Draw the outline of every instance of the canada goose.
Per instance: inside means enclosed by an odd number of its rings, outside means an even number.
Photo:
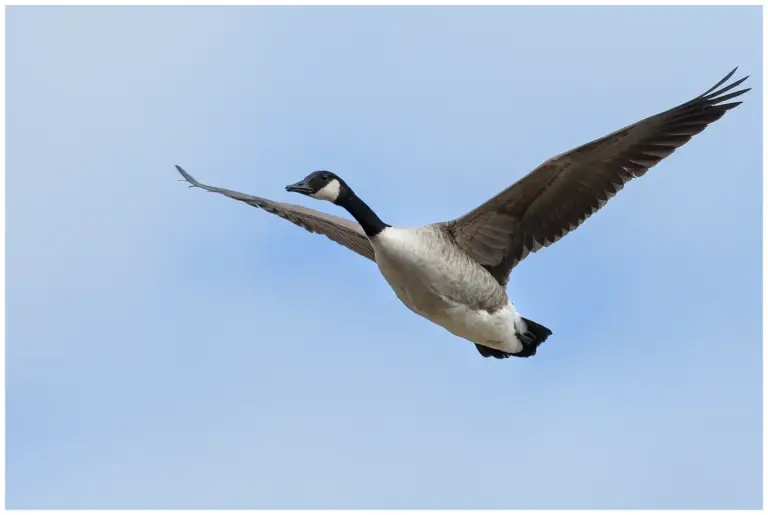
[[[722,103],[746,92],[749,88],[725,94],[747,79],[743,78],[719,89],[736,72],[736,68],[716,85],[692,100],[552,158],[482,205],[455,220],[416,227],[392,227],[381,220],[341,177],[329,171],[314,172],[285,189],[342,206],[357,222],[296,205],[278,202],[200,183],[177,165],[178,171],[191,186],[222,194],[280,216],[312,232],[319,233],[377,263],[381,273],[399,298],[409,309],[453,333],[474,343],[482,356],[499,358],[532,356],[552,332],[546,327],[520,316],[507,296],[506,287],[512,269],[530,253],[552,244],[577,227],[604,205],[630,180],[643,174],[741,102]]]

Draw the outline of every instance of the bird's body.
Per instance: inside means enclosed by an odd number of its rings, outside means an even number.
[[[525,332],[525,324],[508,298],[505,289],[482,267],[468,257],[453,241],[449,234],[440,225],[427,225],[420,227],[404,228],[388,227],[372,238],[371,242],[375,252],[375,260],[381,273],[402,303],[413,311],[454,334],[478,344],[512,354],[524,349],[516,334]]]
[[[735,73],[735,69],[716,85],[694,99],[552,158],[477,208],[454,220],[417,227],[390,227],[337,175],[326,171],[315,172],[286,189],[342,206],[357,222],[297,205],[283,203],[199,183],[181,168],[176,167],[191,185],[228,196],[282,217],[312,232],[319,233],[376,263],[381,273],[402,303],[413,311],[458,336],[474,342],[482,357],[531,357],[551,333],[549,329],[520,315],[507,296],[506,287],[512,269],[528,255],[552,244],[576,228],[602,207],[630,180],[639,177],[741,102],[723,103],[744,93],[750,89],[729,92],[744,81],[746,77],[719,89]]]

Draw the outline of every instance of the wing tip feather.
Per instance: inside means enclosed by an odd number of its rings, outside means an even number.
[[[177,170],[182,176],[191,186],[202,187],[201,184],[182,167],[179,165],[174,165]]]
[[[727,82],[735,73],[738,69],[738,66],[732,70],[722,79],[717,83],[699,96],[697,99],[716,100],[719,95],[734,88],[750,78],[750,75],[747,75],[718,90],[718,88]],[[740,94],[749,90],[748,89],[742,91]]]

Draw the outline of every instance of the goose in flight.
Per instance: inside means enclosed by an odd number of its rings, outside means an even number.
[[[393,227],[384,222],[339,175],[328,171],[313,172],[297,183],[287,186],[286,190],[333,203],[345,209],[357,222],[294,204],[284,203],[200,183],[178,165],[177,170],[191,186],[222,194],[279,216],[311,232],[321,234],[374,262],[401,302],[411,310],[456,335],[474,343],[481,356],[499,358],[532,356],[552,332],[544,326],[521,316],[507,296],[506,287],[512,269],[528,255],[552,244],[580,225],[603,206],[631,179],[639,177],[741,102],[727,102],[747,92],[749,88],[732,91],[749,77],[725,84],[735,74],[736,68],[714,86],[696,98],[549,159],[506,189],[473,210],[454,220],[414,227]]]

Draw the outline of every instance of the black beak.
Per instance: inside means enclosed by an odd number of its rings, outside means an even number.
[[[303,180],[296,183],[286,186],[286,190],[290,192],[295,192],[305,194],[311,194],[312,190],[304,179]]]

